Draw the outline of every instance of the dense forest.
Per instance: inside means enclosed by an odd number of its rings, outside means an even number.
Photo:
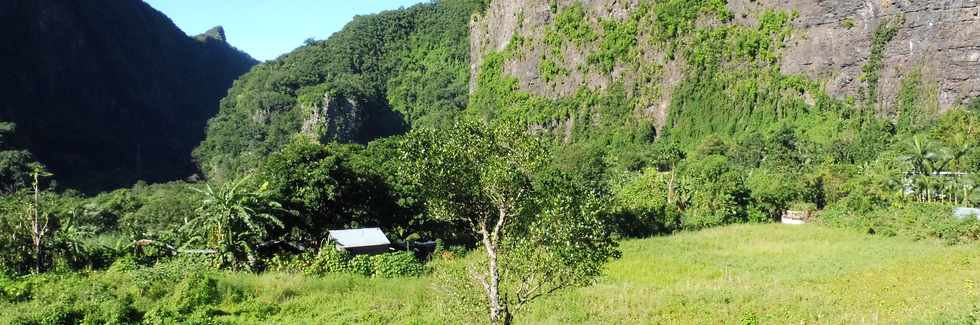
[[[52,171],[63,188],[79,189],[90,193],[132,185],[138,181],[163,182],[190,177],[197,169],[189,154],[203,137],[207,120],[217,112],[219,99],[225,96],[232,82],[258,62],[229,45],[220,26],[195,38],[187,36],[163,14],[139,0],[99,2],[13,0],[0,6],[0,24],[10,45],[0,49],[0,67],[6,74],[1,83],[6,98],[0,106],[0,120],[16,124],[18,130],[9,141],[14,145],[30,151]]]
[[[115,117],[87,114],[91,122],[64,119],[61,111],[0,110],[0,141],[0,321],[22,324],[127,323],[168,324],[284,322],[306,312],[340,324],[354,309],[322,314],[264,303],[254,281],[305,281],[296,278],[347,279],[333,290],[349,290],[365,278],[394,278],[402,284],[432,278],[443,317],[433,322],[510,324],[536,312],[549,297],[597,283],[609,262],[636,251],[634,239],[689,233],[736,224],[775,224],[789,211],[806,214],[812,224],[866,235],[968,245],[980,238],[980,220],[952,216],[952,209],[980,207],[980,101],[940,108],[933,79],[918,70],[904,75],[894,105],[877,95],[885,47],[905,22],[900,18],[882,20],[871,32],[873,41],[856,96],[836,97],[810,76],[785,73],[779,66],[799,15],[774,8],[739,17],[724,0],[643,1],[620,19],[598,18],[588,5],[551,3],[543,33],[514,33],[505,47],[490,49],[475,62],[469,41],[473,24],[489,14],[486,0],[442,0],[357,18],[325,40],[310,40],[294,51],[257,65],[224,89],[253,60],[225,61],[229,48],[221,30],[170,43],[184,55],[168,56],[168,65],[118,66],[122,84],[149,85],[129,93],[137,103],[105,107],[101,99],[69,94],[57,98],[92,102],[34,104],[38,91],[22,80],[45,71],[18,71],[5,87],[24,99],[15,105],[69,110],[88,106]],[[397,249],[378,255],[358,255],[335,249],[329,230],[380,227]],[[577,74],[610,76],[602,86],[585,82],[559,97],[527,88],[514,73],[531,56],[545,90],[568,86],[557,81]],[[149,138],[120,137],[126,130],[89,137],[84,132],[119,124],[136,128]],[[657,101],[665,101],[667,116],[660,122],[643,112]],[[175,107],[145,115],[133,113],[138,103]],[[126,149],[124,156],[102,151],[79,158],[72,150],[88,151],[86,144],[105,150]],[[226,70],[188,77],[198,64]],[[35,146],[68,135],[81,143]],[[202,179],[159,183],[198,170]],[[185,78],[203,82],[204,86],[167,84]],[[365,317],[347,322],[383,323],[392,319]],[[25,47],[18,57],[34,60],[37,49]],[[196,166],[186,164],[195,136],[202,141],[192,152]],[[818,236],[854,239],[815,227]],[[270,299],[282,302],[304,293],[292,291]],[[12,6],[27,13],[46,1]],[[77,191],[114,186],[113,190],[90,195]],[[667,70],[674,70],[675,86],[666,91]],[[741,323],[758,324],[757,315],[745,314]],[[155,126],[114,120],[132,117]],[[165,19],[154,11],[140,19]],[[81,123],[81,130],[57,123]],[[414,246],[431,241],[432,250]],[[414,298],[431,296],[413,291]]]

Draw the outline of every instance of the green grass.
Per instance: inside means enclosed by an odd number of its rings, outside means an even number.
[[[875,236],[820,226],[740,225],[670,236],[622,242],[623,258],[609,264],[606,275],[591,287],[573,290],[542,300],[516,320],[520,323],[551,324],[582,323],[754,324],[975,323],[980,301],[980,246],[975,244],[951,246],[937,242]],[[219,323],[310,324],[431,324],[454,323],[456,314],[439,303],[430,278],[386,279],[339,275],[320,278],[278,273],[260,274],[216,273],[219,301],[206,313]],[[134,292],[119,274],[95,273],[80,280],[117,286],[116,292]],[[37,301],[14,304],[0,302],[0,324],[9,322],[6,316],[45,304]],[[136,309],[145,311],[166,298],[135,298]],[[77,279],[57,285],[62,287],[79,286]]]
[[[592,287],[568,293],[541,303],[524,320],[536,323],[601,322],[608,323],[733,323],[754,318],[763,323],[822,323],[833,324],[934,322],[969,315],[980,300],[977,284],[980,279],[980,251],[976,245],[947,246],[940,243],[868,236],[843,230],[815,226],[750,225],[728,227],[667,237],[623,242],[623,258],[609,265],[608,276]]]

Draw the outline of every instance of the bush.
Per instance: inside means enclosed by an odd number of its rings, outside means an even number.
[[[373,275],[379,277],[384,277],[388,278],[406,276],[418,276],[423,274],[423,266],[415,257],[411,252],[395,252],[371,256]]]
[[[133,297],[128,295],[119,295],[115,293],[112,284],[101,281],[92,281],[88,278],[71,275],[73,276],[38,276],[29,278],[31,300],[8,310],[13,314],[19,315],[11,322],[19,324],[114,324],[135,323],[140,320],[141,314],[133,305]]]
[[[376,255],[352,255],[343,251],[339,251],[330,247],[322,250],[312,262],[306,271],[307,275],[323,275],[331,273],[343,273],[382,277],[417,276],[422,275],[424,267],[411,252],[395,252]]]
[[[370,276],[374,274],[373,265],[371,257],[367,255],[354,255],[348,262],[346,266],[346,271],[349,273],[362,275],[366,276]]]
[[[176,286],[171,294],[164,301],[155,305],[146,315],[144,323],[151,324],[177,324],[200,323],[210,323],[210,317],[213,313],[213,306],[221,302],[221,296],[215,279],[205,274],[196,273],[190,275]]]
[[[830,225],[856,229],[873,234],[889,236],[900,236],[918,239],[937,238],[951,244],[980,239],[980,222],[974,219],[956,220],[952,215],[952,206],[936,203],[910,203],[875,210],[870,212],[856,212],[848,208],[846,204],[832,206],[819,215],[818,222]]]
[[[333,245],[320,250],[310,269],[308,269],[306,273],[310,275],[324,275],[330,273],[346,273],[348,269],[347,266],[351,258],[350,254],[344,251],[339,251],[333,248]]]
[[[145,268],[141,268],[128,272],[138,290],[140,295],[154,299],[160,299],[167,295],[183,279],[187,277],[208,272],[210,269],[208,262],[205,257],[179,257],[167,261],[158,263],[152,267]],[[128,268],[123,261],[113,267],[118,270]]]

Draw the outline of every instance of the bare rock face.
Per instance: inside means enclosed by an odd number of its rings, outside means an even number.
[[[870,58],[874,34],[881,24],[898,24],[897,34],[887,44],[883,52],[876,102],[880,111],[892,110],[904,77],[914,72],[920,73],[925,84],[936,93],[939,107],[947,109],[980,95],[980,0],[729,0],[728,5],[735,17],[732,23],[754,25],[757,14],[768,8],[798,13],[793,34],[782,51],[781,67],[783,74],[803,74],[824,84],[828,93],[842,99],[857,95],[868,85],[863,79],[863,68]],[[540,39],[555,18],[553,5],[560,9],[579,3],[583,5],[588,22],[597,30],[601,30],[600,21],[606,19],[626,20],[642,0],[563,0],[553,1],[493,0],[483,15],[475,17],[471,24],[471,92],[484,57],[489,53],[507,49],[513,39],[522,39],[520,54],[506,62],[503,72],[518,79],[522,91],[551,98],[570,97],[582,84],[595,90],[607,87],[613,80],[623,80],[627,85],[648,82],[659,83],[659,99],[638,110],[639,114],[656,121],[662,126],[666,118],[671,88],[681,80],[683,68],[678,60],[668,62],[641,36],[638,40],[644,62],[639,66],[654,65],[662,67],[660,80],[637,80],[640,73],[619,67],[606,75],[587,70],[576,69],[595,48],[596,44],[574,45],[564,44],[562,65],[568,67],[569,73],[545,83],[537,68],[547,47]]]
[[[324,143],[335,141],[348,143],[357,141],[359,136],[357,131],[363,128],[364,123],[362,115],[358,104],[354,101],[341,96],[334,96],[328,93],[324,98],[322,104],[313,108],[309,116],[304,120],[301,132]]]
[[[742,0],[737,9],[769,6],[795,10],[801,14],[795,25],[802,33],[793,40],[783,56],[782,68],[785,73],[803,73],[816,79],[827,81],[827,91],[840,97],[854,95],[862,83],[858,80],[863,66],[868,59],[875,30],[883,23],[901,23],[896,36],[888,44],[884,52],[878,101],[886,109],[893,104],[903,77],[917,70],[937,88],[939,104],[943,109],[980,95],[980,1],[972,0],[913,1],[909,0],[886,0],[760,1],[754,2]]]
[[[581,2],[592,16],[587,17],[590,23],[598,28],[600,20],[612,17],[622,20],[627,18],[630,11],[639,5],[639,0],[575,0],[541,1],[499,0],[491,2],[483,17],[478,17],[471,25],[470,37],[471,75],[471,92],[476,87],[475,81],[484,57],[489,53],[504,51],[516,35],[523,39],[521,54],[506,63],[504,70],[506,74],[519,78],[521,90],[542,96],[556,98],[572,95],[582,84],[594,88],[605,88],[611,80],[622,75],[619,71],[606,75],[581,70],[576,68],[586,64],[586,58],[595,48],[595,44],[586,44],[579,46],[572,44],[564,44],[562,51],[564,61],[557,63],[567,68],[568,74],[553,83],[545,82],[538,70],[543,54],[548,50],[542,39],[555,15],[553,4],[558,8],[565,8]]]

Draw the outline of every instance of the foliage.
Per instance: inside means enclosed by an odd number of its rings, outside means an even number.
[[[305,45],[286,55],[258,66],[237,81],[222,101],[220,112],[209,122],[207,139],[194,151],[200,166],[213,178],[233,179],[246,173],[261,162],[259,158],[275,152],[289,142],[293,135],[301,131],[329,141],[366,143],[373,139],[398,133],[413,124],[436,126],[449,124],[466,102],[469,58],[466,40],[470,15],[483,6],[482,0],[438,1],[368,16],[358,16],[342,30],[326,40]],[[325,98],[335,102],[351,101],[354,120],[344,121],[336,116],[319,116]],[[351,131],[343,134],[331,131],[341,129]]]
[[[734,167],[725,156],[717,155],[710,155],[699,160],[691,162],[681,167],[683,176],[678,184],[682,188],[685,214],[682,223],[685,228],[694,229],[716,226],[747,220],[748,215],[746,209],[749,198],[749,193],[745,186],[745,176]]]
[[[181,229],[195,235],[190,243],[203,243],[209,248],[215,250],[216,256],[214,263],[219,267],[227,267],[235,269],[254,269],[259,263],[256,246],[267,239],[270,227],[283,227],[283,223],[271,214],[271,210],[282,209],[279,203],[268,200],[268,183],[264,183],[255,189],[248,178],[243,178],[232,183],[224,185],[216,190],[208,184],[204,190],[199,190],[204,196],[196,218],[188,221]]]
[[[831,207],[826,212],[822,213],[820,219],[822,223],[843,227],[859,229],[872,234],[887,236],[901,236],[916,239],[938,238],[948,243],[955,243],[980,240],[980,223],[974,218],[969,218],[965,220],[958,220],[952,217],[952,206],[946,204],[932,203],[914,203],[898,206],[893,206],[862,213],[855,213],[842,206]]]
[[[31,171],[41,168],[40,164],[34,160],[32,154],[25,150],[18,150],[11,145],[10,140],[15,130],[15,124],[0,121],[0,195],[8,195],[16,192],[19,190],[28,188],[31,183]]]
[[[895,21],[886,20],[878,25],[872,38],[872,43],[870,53],[868,60],[862,68],[862,77],[866,83],[867,88],[863,93],[866,106],[870,109],[878,102],[878,84],[883,63],[884,53],[888,44],[897,34],[899,29],[904,23],[904,17],[899,16]]]
[[[386,171],[382,169],[384,163],[373,159],[372,155],[385,155],[387,149],[376,146],[370,150],[358,145],[321,145],[303,137],[297,137],[278,152],[266,159],[259,173],[261,179],[269,183],[270,198],[283,204],[288,213],[277,213],[288,230],[293,231],[302,239],[314,242],[320,241],[327,230],[332,229],[367,227],[401,228],[421,231],[423,227],[413,227],[410,223],[418,212],[417,207],[407,202],[398,202],[405,197],[388,182],[393,177],[386,177]]]
[[[472,269],[470,280],[482,287],[490,322],[508,324],[529,302],[564,288],[588,284],[601,270],[601,264],[616,254],[615,246],[599,215],[598,203],[592,193],[558,173],[541,174],[547,154],[539,140],[523,135],[521,131],[500,125],[488,126],[475,122],[464,122],[449,130],[415,130],[407,136],[403,151],[413,166],[403,174],[419,183],[426,196],[428,209],[434,218],[465,221],[482,241],[481,249],[487,252]],[[455,294],[466,295],[468,290]]]
[[[615,194],[615,208],[614,219],[618,233],[625,236],[636,237],[658,234],[668,233],[681,228],[681,215],[677,204],[676,183],[676,171],[661,172],[654,168],[647,168],[639,175],[633,177],[626,183],[613,190]]]
[[[542,78],[547,82],[553,81],[556,77],[568,75],[569,71],[564,65],[565,61],[565,47],[570,45],[579,47],[583,47],[595,40],[597,36],[589,22],[582,4],[576,3],[561,10],[554,19],[554,23],[549,27],[544,36],[543,42],[548,46],[548,51],[543,55],[538,68]]]

